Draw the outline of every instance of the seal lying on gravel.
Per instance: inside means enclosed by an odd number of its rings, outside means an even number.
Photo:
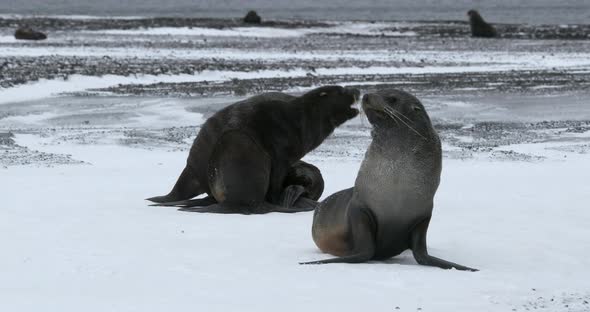
[[[14,135],[10,132],[5,132],[7,133],[0,132],[0,145],[13,145],[14,143],[14,138],[13,140]],[[322,192],[323,190],[323,179],[322,181]],[[321,197],[321,194],[320,195]],[[319,199],[319,196],[318,197]]]
[[[472,35],[474,37],[479,37],[488,38],[497,37],[497,33],[495,28],[491,25],[486,22],[476,10],[469,10],[467,13],[469,19]]]
[[[15,39],[22,40],[43,40],[47,39],[47,35],[41,32],[33,30],[34,29],[28,28],[19,28],[15,31],[14,35]]]
[[[203,193],[209,194],[208,202],[193,201],[182,206],[192,206],[209,204],[214,200],[215,204],[190,211],[226,213],[263,213],[275,211],[292,212],[312,210],[314,206],[302,208],[288,207],[292,202],[281,201],[281,197],[292,198],[283,195],[285,179],[291,167],[306,154],[315,148],[340,125],[358,114],[358,110],[352,107],[359,95],[359,90],[335,86],[328,86],[315,89],[299,97],[294,97],[280,93],[271,93],[255,96],[222,109],[206,121],[194,142],[189,153],[187,164],[171,192],[167,195],[147,199],[157,203],[178,205],[177,201],[186,200]]]
[[[419,100],[406,92],[395,90],[390,90],[363,96],[362,105],[369,121],[373,126],[371,143],[360,168],[354,187],[333,194],[318,205],[313,218],[312,235],[315,243],[322,251],[338,256],[337,258],[304,263],[309,264],[338,263],[356,263],[371,260],[387,259],[401,253],[408,248],[412,250],[415,259],[420,264],[448,269],[469,270],[473,269],[430,256],[427,251],[426,236],[433,209],[433,199],[440,180],[442,156],[440,140]]]

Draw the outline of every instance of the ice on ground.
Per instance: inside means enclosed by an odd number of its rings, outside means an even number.
[[[312,213],[263,215],[259,216],[205,215],[179,212],[170,208],[148,207],[143,198],[166,192],[184,165],[185,153],[141,150],[117,146],[36,146],[36,138],[17,136],[18,143],[51,152],[68,151],[75,158],[93,164],[50,168],[16,167],[2,170],[0,181],[3,197],[0,224],[2,246],[0,308],[13,311],[37,311],[40,304],[46,309],[98,311],[110,310],[151,311],[174,308],[225,311],[237,305],[244,311],[277,310],[291,311],[312,310],[329,306],[340,311],[357,311],[362,308],[380,311],[455,311],[477,310],[494,311],[520,310],[545,298],[546,311],[567,310],[550,299],[581,307],[589,297],[590,279],[584,260],[587,256],[590,218],[585,204],[590,190],[587,174],[590,162],[587,154],[567,160],[535,163],[445,160],[441,186],[435,200],[435,209],[428,239],[431,254],[481,269],[476,273],[449,271],[416,265],[409,252],[385,262],[315,266],[299,266],[297,262],[324,258],[312,242],[310,231]],[[326,178],[326,195],[352,185],[361,159],[326,161],[317,163]]]
[[[304,77],[309,74],[309,70],[299,68],[290,70],[268,70],[247,72],[231,71],[203,71],[190,75],[186,74],[174,75],[142,75],[126,76],[106,75],[101,77],[93,76],[72,75],[64,79],[43,80],[9,88],[0,88],[0,104],[45,98],[63,93],[84,91],[91,88],[95,89],[106,88],[122,84],[141,84],[219,81],[238,79],[296,77]],[[526,67],[526,65],[509,65],[461,66],[388,67],[381,67],[377,66],[365,68],[353,67],[331,68],[318,68],[314,70],[314,74],[327,76],[334,75],[370,75],[413,74],[417,75],[424,74],[459,73],[499,72],[517,69],[523,70],[530,69],[538,69],[544,67]],[[380,83],[368,81],[353,84],[368,85],[374,85]]]
[[[362,23],[335,23],[330,27],[313,27],[305,29],[151,29],[111,32],[56,31],[44,42],[15,42],[8,27],[0,30],[0,67],[2,71],[0,94],[0,203],[0,311],[145,311],[178,310],[311,311],[331,309],[341,311],[589,311],[590,274],[587,269],[589,226],[590,113],[587,76],[590,58],[585,40],[491,40],[460,38],[463,24],[453,25],[451,37],[441,37],[437,31],[414,36],[413,32],[394,33],[408,26]],[[428,238],[430,254],[482,270],[472,273],[418,266],[408,252],[387,261],[353,265],[299,266],[297,262],[324,258],[311,240],[312,213],[251,216],[194,214],[148,206],[144,198],[168,192],[184,165],[191,143],[206,117],[245,96],[208,96],[198,92],[170,93],[160,82],[183,86],[182,82],[200,82],[214,90],[217,82],[230,82],[220,90],[233,90],[232,81],[255,85],[241,94],[271,90],[304,91],[335,75],[334,83],[359,86],[363,92],[395,86],[417,91],[444,143],[443,174]],[[326,181],[325,196],[352,185],[371,137],[367,119],[357,118],[345,124],[305,159],[319,166]],[[137,84],[163,91],[155,97],[81,92],[122,84]],[[499,91],[479,92],[483,87]],[[254,31],[265,36],[253,39]]]
[[[294,29],[290,29],[271,27],[230,27],[222,29],[199,27],[166,27],[131,29],[111,29],[92,31],[87,32],[93,34],[124,35],[154,35],[158,36],[163,35],[188,36],[225,37],[254,37],[265,38],[296,37],[314,34],[337,34],[360,35],[377,35],[400,36],[416,36],[417,34],[412,31],[398,31],[384,30],[400,24],[398,23],[372,23],[348,22],[346,23],[335,23],[335,25],[330,27],[323,27]]]
[[[555,67],[579,67],[571,70],[587,70],[587,66],[590,66],[590,53],[580,52],[547,53],[543,52],[490,51],[485,53],[477,51],[439,51],[415,50],[411,52],[400,50],[377,49],[365,50],[349,50],[327,51],[323,50],[307,51],[259,50],[243,50],[231,48],[217,49],[202,48],[198,49],[166,48],[143,49],[127,47],[126,48],[116,47],[82,46],[78,47],[35,45],[14,46],[0,46],[0,56],[11,56],[32,57],[56,55],[64,56],[97,57],[131,58],[135,57],[148,58],[174,57],[180,59],[196,59],[219,58],[231,60],[249,60],[254,59],[275,60],[311,60],[315,59],[332,60],[386,61],[439,63],[443,64],[452,63],[482,65],[486,64],[503,65],[519,65],[526,69],[551,69]]]
[[[13,37],[15,36],[0,36],[0,43],[12,43],[19,42]]]
[[[91,31],[90,33],[102,33],[112,35],[164,35],[197,36],[224,37],[259,37],[263,38],[282,37],[288,37],[301,36],[305,34],[305,31],[294,29],[286,29],[266,27],[240,27],[224,29],[220,29],[200,27],[161,27],[157,28],[137,29],[121,30],[117,29],[109,30]]]

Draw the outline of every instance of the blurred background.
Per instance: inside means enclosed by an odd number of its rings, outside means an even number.
[[[522,23],[543,24],[586,23],[590,18],[590,2],[585,0],[573,0],[563,1],[541,0],[530,1],[518,0],[389,0],[300,0],[296,1],[284,0],[177,0],[162,1],[156,0],[105,0],[101,1],[83,0],[0,0],[0,14],[69,15],[134,16],[234,17],[242,16],[246,10],[256,9],[269,18],[292,18],[342,20],[463,20],[465,8],[476,8],[494,17],[495,22],[506,23],[518,22]]]

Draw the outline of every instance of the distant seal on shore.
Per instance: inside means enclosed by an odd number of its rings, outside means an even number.
[[[423,106],[417,98],[405,92],[397,90],[386,90],[377,93],[367,94],[363,97],[362,106],[373,128],[371,133],[372,140],[358,173],[354,187],[333,194],[320,203],[314,213],[312,232],[313,240],[322,251],[337,256],[337,258],[303,263],[301,264],[352,263],[388,259],[401,253],[407,249],[411,249],[418,264],[440,267],[445,269],[476,270],[471,268],[430,256],[427,251],[426,236],[433,209],[433,199],[439,184],[442,164],[442,155],[440,141]]]
[[[19,28],[15,31],[14,35],[15,39],[22,40],[43,40],[47,39],[47,35],[41,32],[31,29],[32,28],[22,27],[24,28]]]
[[[358,110],[352,107],[359,95],[359,90],[337,86],[325,86],[310,91],[298,97],[275,92],[255,96],[222,109],[207,120],[202,127],[190,150],[186,166],[172,190],[168,195],[147,199],[156,203],[178,205],[178,201],[184,201],[206,192],[209,196],[208,201],[193,201],[183,207],[210,205],[190,210],[199,212],[240,213],[292,212],[313,210],[315,206],[302,208],[288,207],[292,203],[282,200],[291,197],[283,195],[286,188],[284,183],[289,171],[306,154],[323,142],[334,130],[337,126],[358,115]]]
[[[250,11],[249,11],[243,19],[243,22],[249,24],[260,24],[262,23],[262,19],[261,18],[257,13],[256,11],[252,10]]]
[[[0,132],[0,145],[13,145],[14,143],[14,135],[10,132]],[[322,181],[322,192],[323,190],[323,179]]]
[[[469,18],[472,36],[477,37],[490,38],[497,37],[497,31],[492,25],[488,24],[476,10],[468,10],[467,14]]]

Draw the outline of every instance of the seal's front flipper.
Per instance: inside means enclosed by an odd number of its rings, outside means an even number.
[[[212,205],[217,203],[217,202],[214,197],[210,196],[206,196],[208,197],[203,198],[187,200],[171,202],[167,202],[155,204],[151,204],[150,206],[157,206],[178,207],[186,207],[207,206]]]
[[[414,257],[419,264],[429,266],[433,266],[445,269],[454,269],[458,270],[476,272],[480,270],[472,268],[453,263],[439,258],[428,255],[429,254],[418,255],[414,252]]]
[[[291,185],[299,185],[303,187],[305,191],[304,196],[313,200],[318,200],[322,195],[324,188],[324,181],[320,170],[315,166],[300,160],[291,165],[288,171],[283,184],[285,188]]]
[[[438,258],[429,255],[427,251],[426,240],[426,235],[430,219],[429,218],[416,225],[412,232],[411,237],[411,247],[414,257],[418,263],[422,265],[433,266],[445,269],[453,269],[468,271],[478,271],[478,270],[451,262]]]
[[[300,185],[288,185],[283,191],[281,195],[280,203],[280,206],[286,207],[290,207],[294,205],[295,203],[306,191],[304,187]]]

